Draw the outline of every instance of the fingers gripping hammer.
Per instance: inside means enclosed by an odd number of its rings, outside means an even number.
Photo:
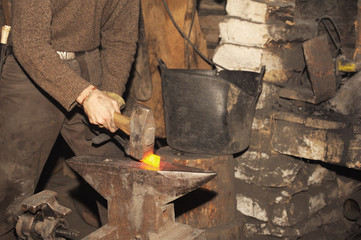
[[[106,133],[100,133],[95,137],[93,139],[93,144],[98,145],[103,143],[108,140],[112,137],[122,145],[123,145],[125,152],[136,159],[141,160],[145,153],[153,153],[154,149],[155,133],[156,126],[152,110],[149,108],[139,103],[135,103],[131,112],[130,117],[116,112],[114,114],[114,122],[117,128],[124,132],[125,134],[129,136],[129,140],[125,139],[120,136],[116,134],[112,136]],[[122,97],[115,93],[102,91],[107,95],[117,101],[119,106],[123,107],[125,103]]]

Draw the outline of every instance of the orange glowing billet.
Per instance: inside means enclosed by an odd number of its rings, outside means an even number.
[[[147,164],[157,168],[159,168],[160,164],[160,156],[156,155],[152,153],[145,153],[143,157],[140,161]]]

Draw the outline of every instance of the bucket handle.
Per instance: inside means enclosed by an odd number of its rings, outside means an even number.
[[[164,69],[167,69],[167,67],[165,63],[161,58],[157,58],[161,71]]]
[[[256,78],[256,79],[259,83],[258,92],[259,94],[262,90],[262,84],[264,75],[266,70],[266,66],[264,64],[261,68],[259,75]],[[164,71],[164,70],[168,69],[165,62],[160,58],[157,58],[161,72],[161,75]]]
[[[173,16],[171,13],[167,3],[165,0],[162,0],[164,6],[172,22],[177,30],[184,39],[189,43],[202,59],[206,62],[212,67],[218,67],[224,70],[228,70],[226,68],[219,64],[218,64],[211,60],[206,57],[195,45],[183,32],[178,25],[173,17]],[[197,6],[195,4],[195,10]],[[192,25],[193,27],[193,24]]]
[[[256,78],[256,79],[258,82],[258,87],[257,92],[259,95],[262,91],[263,82],[263,78],[265,73],[266,67],[264,64],[261,68],[259,75]]]

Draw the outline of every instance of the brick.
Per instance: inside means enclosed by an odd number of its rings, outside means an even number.
[[[268,25],[264,24],[255,23],[234,18],[228,18],[219,24],[220,34],[221,40],[222,42],[236,44],[244,46],[257,47],[262,47],[268,42],[271,37],[268,32]]]
[[[311,215],[315,213],[321,209],[326,206],[325,193],[321,192],[314,195],[310,195],[308,205],[309,203],[309,212]]]
[[[257,219],[261,221],[268,221],[269,219],[266,209],[262,206],[261,206],[263,201],[260,201],[260,202],[256,199],[245,196],[242,194],[237,194],[236,198],[237,200],[237,210],[241,212],[243,214]]]
[[[259,224],[251,223],[246,223],[244,227],[244,231],[246,235],[247,239],[260,239],[260,236],[269,236],[284,237],[286,232],[284,228],[271,226],[269,224],[263,223],[257,223]]]
[[[250,148],[253,150],[264,152],[264,151],[269,152],[270,152],[271,148],[270,149],[270,143],[272,135],[271,128],[271,123],[269,118],[265,118],[262,116],[258,116],[258,112],[256,112],[255,116],[252,123],[252,129],[250,143]]]
[[[236,44],[248,46],[261,47],[268,47],[267,45],[270,43],[277,45],[303,41],[307,40],[316,36],[317,32],[317,25],[311,24],[300,24],[292,26],[283,23],[275,24],[271,24],[257,23],[231,17],[227,17],[223,22],[220,22],[219,26],[221,41],[223,42]]]
[[[268,21],[274,21],[276,17],[276,19],[289,19],[291,15],[291,20],[293,23],[293,14],[295,6],[295,1],[267,1],[263,3],[259,1],[249,0],[241,0],[243,1],[235,0],[228,0],[227,3],[226,10],[229,16],[233,16],[241,18],[250,21],[254,22],[265,23]]]
[[[288,214],[286,206],[282,205],[278,205],[274,207],[272,217],[272,223],[279,226],[291,226],[290,222],[289,221]]]
[[[272,38],[269,32],[269,28],[273,29],[278,27],[264,25],[266,24],[257,24],[237,19],[228,19],[227,21],[220,23],[220,33],[222,45],[215,52],[213,60],[227,68],[235,70],[241,70],[258,71],[261,65],[266,65],[266,72],[264,78],[265,81],[274,82],[278,83],[287,81],[291,77],[295,70],[301,71],[305,64],[303,56],[302,47],[300,44],[294,44],[274,43],[271,47],[268,43]]]
[[[329,172],[330,171],[325,168],[319,165],[318,165],[312,174],[308,177],[307,184],[308,186],[315,185],[321,185],[323,182],[324,178],[328,175]]]
[[[248,151],[246,152],[236,159],[235,168],[235,178],[239,179],[246,182],[247,183],[251,184],[255,183],[259,183],[259,176],[254,173],[259,173],[260,169],[263,166],[259,163],[266,161],[269,161],[269,155],[265,153],[254,151]]]
[[[264,49],[261,60],[262,64],[266,66],[266,73],[264,77],[264,80],[270,82],[282,82],[287,80],[291,74],[285,67],[281,52],[273,52],[269,50],[271,49]]]
[[[233,70],[239,70],[248,71],[259,72],[261,68],[261,63],[262,49],[256,48],[247,47],[231,44],[222,44],[215,50],[215,54],[212,60],[218,64],[219,64],[228,69]]]
[[[264,80],[269,82],[278,83],[286,82],[292,75],[296,71],[301,71],[304,66],[304,59],[303,55],[302,46],[298,44],[274,44],[263,49],[261,63],[266,66],[266,72],[264,78]]]
[[[361,134],[354,134],[353,139],[350,140],[350,142],[348,152],[349,160],[346,164],[346,166],[350,168],[361,169]]]
[[[326,120],[314,118],[312,117],[308,117],[305,122],[305,126],[321,129],[337,129],[346,128],[347,126],[348,125],[344,122],[339,122]]]
[[[273,116],[274,119],[284,120],[290,122],[302,124],[306,126],[307,127],[321,129],[329,130],[334,129],[342,129],[347,127],[347,125],[345,122],[337,121],[331,120],[333,121],[318,118],[313,116],[309,117],[298,115],[288,112],[275,112]]]
[[[291,186],[298,173],[303,166],[302,162],[290,161],[289,157],[278,154],[269,154],[261,152],[253,151],[247,151],[241,156],[236,159],[235,166],[235,178],[242,180],[249,184],[255,184],[267,187],[282,187]]]
[[[304,220],[310,217],[308,209],[309,209],[309,203],[308,205],[309,195],[309,191],[305,191],[300,193],[293,196],[291,200],[287,206],[288,212],[288,217],[291,225],[296,225],[300,223],[304,222]]]
[[[360,182],[355,180],[355,179],[345,177],[345,176],[338,175],[337,178],[337,183],[338,197],[339,199],[343,199],[353,193],[355,190],[356,189],[360,187]]]
[[[297,115],[289,112],[283,111],[278,111],[273,114],[273,119],[279,120],[283,120],[289,122],[301,124],[304,124],[306,120],[306,117],[304,116]]]
[[[268,29],[268,33],[271,37],[269,41],[272,41],[284,43],[295,43],[303,41],[305,41],[314,37],[317,36],[317,24],[313,22],[309,22],[300,24],[301,23],[295,24],[291,24],[288,22],[284,23],[280,22],[282,23],[274,24],[267,24],[269,25]]]
[[[325,130],[307,127],[301,124],[298,124],[281,120],[276,120],[274,135],[272,142],[272,149],[280,153],[313,160],[318,160],[335,164],[339,164],[341,161],[345,144],[342,139],[342,135],[337,133]]]
[[[271,109],[271,108],[275,101],[278,97],[278,88],[273,85],[266,83],[268,82],[263,82],[262,87],[262,91],[259,97],[258,101],[256,105],[256,111],[264,109]],[[267,112],[267,117],[269,116],[269,112]]]
[[[227,3],[226,10],[229,16],[234,16],[239,17],[243,19],[255,22],[265,23],[266,21],[267,9],[267,5],[263,3],[255,2],[257,1],[247,0],[240,1],[238,0],[228,0]]]
[[[282,69],[268,69],[265,74],[264,77],[264,81],[266,81],[274,83],[282,83],[287,81],[293,72]],[[266,63],[265,65],[267,66]]]

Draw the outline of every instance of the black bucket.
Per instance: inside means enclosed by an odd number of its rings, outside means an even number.
[[[241,71],[236,71],[224,70],[220,71],[212,70],[186,69],[168,69],[163,61],[159,60],[161,72],[167,142],[170,147],[182,151],[191,153],[216,155],[233,154],[243,151],[249,146],[253,118],[256,104],[262,88],[262,81],[264,73],[264,67],[260,73]]]

